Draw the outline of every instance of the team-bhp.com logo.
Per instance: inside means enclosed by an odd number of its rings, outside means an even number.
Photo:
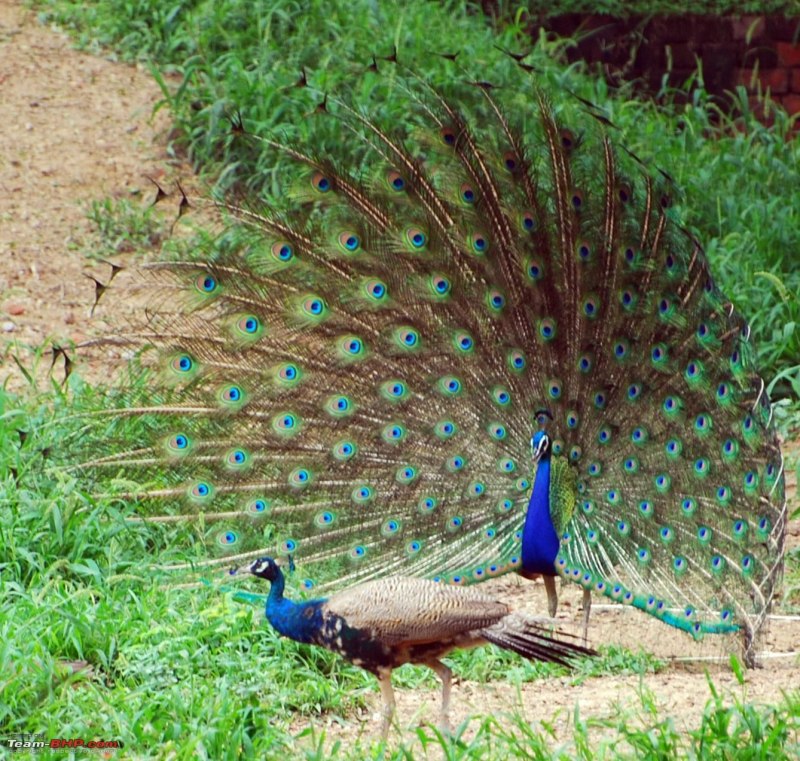
[[[53,751],[78,752],[82,751],[91,752],[99,752],[109,756],[115,751],[123,748],[124,742],[117,740],[103,740],[80,738],[46,738],[43,733],[19,733],[3,739],[0,747],[4,747],[12,752],[25,752],[30,753],[42,752],[46,750]]]

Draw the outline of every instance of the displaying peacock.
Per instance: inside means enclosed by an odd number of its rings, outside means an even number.
[[[150,522],[195,522],[223,556],[209,564],[293,554],[304,588],[333,589],[398,573],[467,585],[509,572],[546,576],[553,605],[556,575],[695,635],[743,630],[748,663],[753,659],[753,637],[764,621],[780,574],[786,516],[782,461],[764,383],[756,370],[747,325],[714,284],[700,244],[673,218],[669,175],[649,172],[636,156],[614,145],[604,119],[588,107],[581,120],[565,124],[533,82],[521,81],[528,95],[525,113],[506,113],[501,90],[485,82],[455,84],[447,96],[410,74],[394,73],[405,89],[411,127],[402,138],[342,100],[327,95],[310,118],[364,149],[359,166],[340,166],[331,151],[260,139],[298,167],[299,179],[286,179],[286,205],[274,210],[251,198],[228,207],[238,219],[205,258],[157,262],[148,267],[153,300],[144,325],[127,331],[122,339],[143,351],[144,393],[118,396],[97,425],[101,436],[86,435],[83,468]],[[115,433],[122,415],[141,420],[136,442]]]
[[[395,709],[395,701],[391,681],[392,670],[406,663],[428,665],[442,680],[441,729],[449,732],[449,707],[452,672],[439,658],[456,648],[470,648],[489,643],[514,651],[530,659],[569,665],[572,659],[596,654],[565,639],[554,639],[542,621],[511,611],[507,605],[475,590],[463,589],[418,578],[390,577],[371,581],[345,590],[329,598],[295,602],[284,597],[285,581],[282,570],[271,557],[255,560],[246,571],[271,582],[265,609],[267,619],[280,634],[302,643],[320,645],[339,654],[377,676],[383,700],[382,736],[385,741]]]

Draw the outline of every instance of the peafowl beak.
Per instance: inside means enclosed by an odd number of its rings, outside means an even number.
[[[277,566],[274,560],[268,557],[264,557],[252,562],[250,565],[241,567],[235,566],[229,569],[228,574],[232,576],[234,575],[249,574],[266,578],[270,578],[277,570]]]

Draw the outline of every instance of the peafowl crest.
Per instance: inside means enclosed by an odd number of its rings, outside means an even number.
[[[282,570],[271,557],[255,560],[246,571],[271,583],[265,609],[266,618],[280,634],[302,643],[319,645],[339,654],[377,676],[383,697],[382,735],[385,740],[396,708],[391,681],[392,669],[407,663],[425,664],[440,676],[442,682],[441,729],[449,732],[449,708],[452,672],[439,658],[456,648],[470,648],[489,643],[518,653],[530,659],[569,666],[577,658],[597,654],[572,642],[563,633],[560,640],[553,636],[542,621],[514,612],[505,604],[477,591],[432,582],[424,579],[393,576],[375,580],[346,589],[330,597],[297,602],[284,597],[285,579]]]
[[[237,122],[238,139],[260,141],[297,167],[299,179],[286,181],[286,207],[270,208],[252,197],[227,207],[236,218],[207,257],[149,264],[155,298],[145,323],[123,337],[143,352],[145,398],[126,397],[105,415],[140,417],[145,431],[135,442],[108,436],[84,458],[83,468],[150,522],[195,522],[221,557],[205,561],[227,565],[265,555],[294,555],[304,589],[326,590],[398,573],[466,585],[511,572],[561,578],[696,635],[743,630],[750,661],[753,636],[764,620],[780,574],[786,516],[782,461],[765,386],[755,366],[747,324],[715,285],[701,246],[673,217],[671,180],[613,142],[605,121],[590,107],[567,124],[531,79],[515,85],[527,94],[525,113],[503,108],[503,88],[468,82],[448,96],[408,73],[392,72],[402,82],[416,126],[401,137],[341,99],[327,95],[312,116],[364,148],[359,166],[341,166],[330,153],[246,134]]]

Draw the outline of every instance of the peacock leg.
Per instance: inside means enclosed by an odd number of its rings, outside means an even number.
[[[391,684],[391,669],[382,671],[377,674],[383,702],[382,711],[381,739],[385,742],[388,736],[390,724],[395,712],[396,703],[394,693]]]
[[[743,624],[743,644],[745,665],[749,668],[757,668],[759,665],[756,660],[756,647],[754,630],[746,619]]]
[[[437,673],[442,683],[442,697],[440,721],[439,727],[441,732],[450,734],[449,713],[449,707],[452,679],[452,670],[438,659],[431,659],[425,663]]]
[[[558,603],[558,595],[556,587],[556,577],[552,576],[544,575],[543,578],[548,600],[548,610],[550,617],[555,617],[556,615]]]
[[[588,639],[588,629],[591,606],[591,591],[587,589],[583,589],[583,598],[582,602],[583,606],[583,645],[587,647]]]

